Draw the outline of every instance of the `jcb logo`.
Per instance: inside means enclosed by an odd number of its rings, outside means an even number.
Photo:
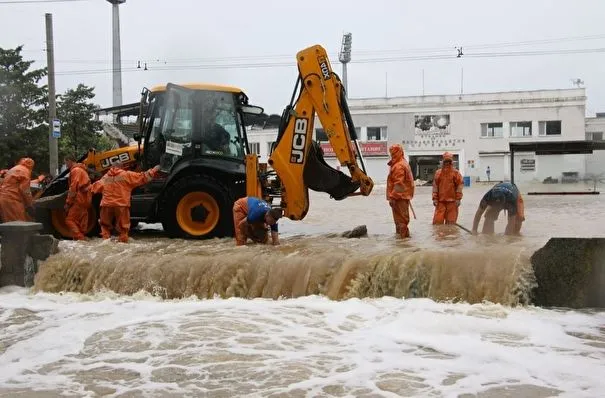
[[[294,132],[292,142],[291,152],[291,156],[290,163],[304,164],[304,151],[306,144],[306,139],[308,120],[304,118],[296,118],[294,124]]]
[[[318,57],[319,66],[323,76],[324,80],[329,80],[331,77],[330,70],[328,66],[327,61],[324,57]]]
[[[124,163],[129,161],[130,160],[130,156],[128,152],[125,152],[118,155],[115,155],[101,160],[101,165],[102,169],[105,169],[118,162],[120,162]]]

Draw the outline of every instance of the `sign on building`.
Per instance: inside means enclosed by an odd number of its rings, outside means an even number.
[[[442,136],[450,134],[450,118],[449,114],[442,114],[438,115],[415,115],[415,135],[424,136]]]
[[[520,170],[523,171],[535,171],[535,159],[521,159],[520,162]]]
[[[380,142],[370,142],[360,143],[360,148],[364,157],[381,156],[387,156],[388,154],[387,141],[382,141]],[[335,157],[334,151],[330,144],[326,143],[319,144],[324,152],[324,157]],[[355,152],[356,150],[355,146],[354,148]]]

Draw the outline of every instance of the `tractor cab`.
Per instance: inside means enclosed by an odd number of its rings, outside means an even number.
[[[263,112],[262,108],[249,105],[247,96],[236,87],[200,84],[177,85],[170,83],[143,91],[141,103],[141,131],[145,136],[142,152],[143,168],[149,168],[159,164],[163,173],[172,173],[174,169],[184,161],[207,159],[204,163],[215,160],[238,163],[243,165],[248,150],[247,139],[244,124],[244,114],[259,114]],[[141,136],[135,138],[140,142]]]

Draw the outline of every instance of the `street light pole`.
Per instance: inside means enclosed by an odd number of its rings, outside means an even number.
[[[342,73],[344,89],[345,89],[345,96],[348,97],[347,69],[347,65],[351,60],[351,55],[352,33],[344,33],[341,46],[341,50],[339,54],[339,60],[342,64],[343,71]]]

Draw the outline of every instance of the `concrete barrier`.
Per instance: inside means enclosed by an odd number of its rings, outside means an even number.
[[[544,247],[538,250],[532,255],[531,260],[538,286],[534,289],[532,303],[539,306],[548,307],[589,308],[605,308],[605,238],[551,238]]]
[[[40,235],[39,232],[43,228],[42,224],[33,222],[10,222],[0,224],[0,234],[1,238],[0,249],[0,287],[11,285],[15,285],[25,287],[32,287],[34,282],[34,277],[38,269],[38,261],[47,259],[50,255],[58,252],[58,240],[50,235]]]

